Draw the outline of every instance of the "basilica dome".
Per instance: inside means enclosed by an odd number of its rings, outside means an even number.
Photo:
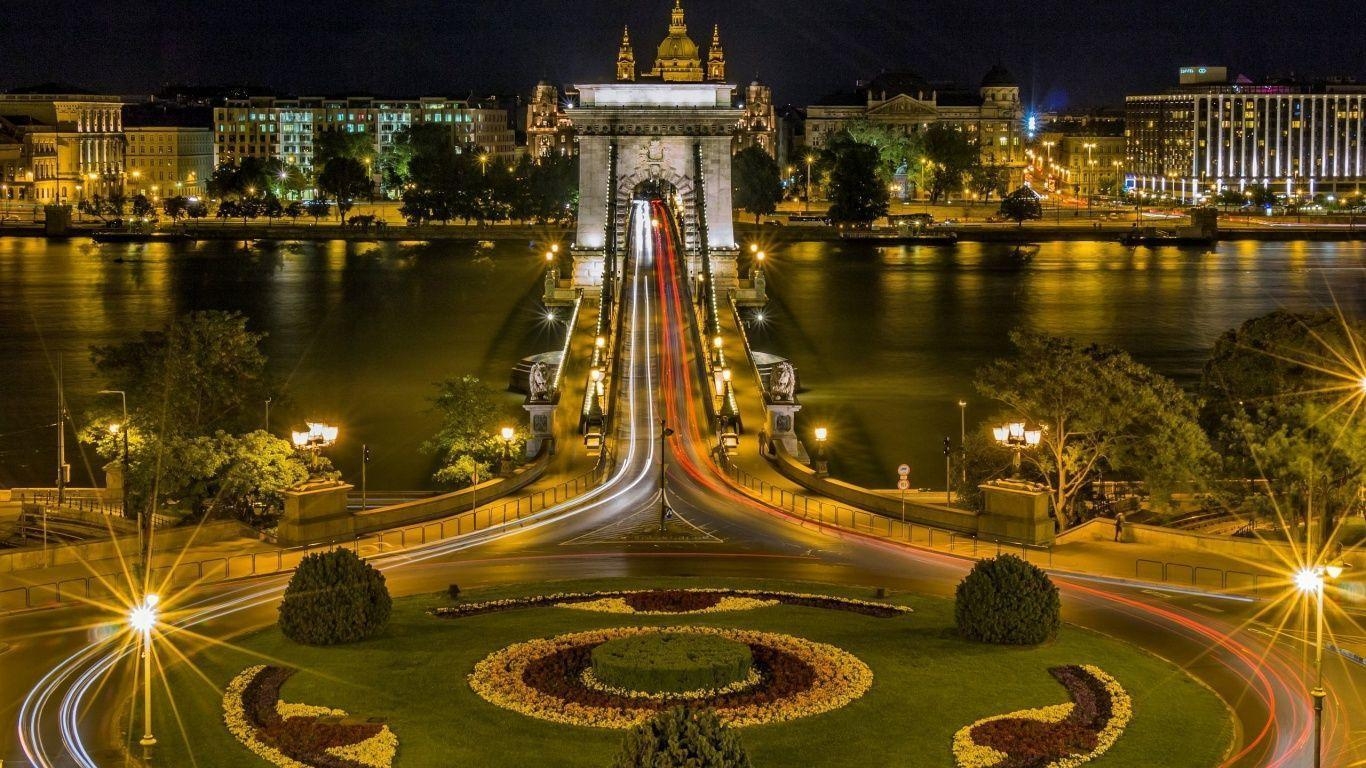
[[[700,60],[698,46],[685,32],[677,31],[673,31],[663,40],[658,48],[657,58],[661,60]]]

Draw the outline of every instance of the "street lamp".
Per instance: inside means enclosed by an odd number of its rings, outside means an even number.
[[[121,432],[122,442],[122,496],[123,514],[125,518],[132,519],[128,502],[129,460],[128,429],[129,425],[126,404],[126,392],[121,390],[107,390],[100,390],[98,394],[118,394],[121,399],[122,417],[120,423],[110,425],[109,431],[117,437]],[[140,539],[142,532],[139,525],[139,533]]]
[[[965,427],[966,419],[966,412],[967,400],[960,399],[957,403],[960,409],[960,450],[962,455],[961,468],[962,483],[966,487],[966,431]]]
[[[828,435],[828,429],[825,427],[817,427],[814,432],[817,443],[817,454],[814,466],[815,473],[817,477],[824,477],[828,475],[828,463],[826,457],[825,446]]]
[[[1314,596],[1316,607],[1315,654],[1315,684],[1310,694],[1313,701],[1314,721],[1313,766],[1317,768],[1321,765],[1321,734],[1323,709],[1326,692],[1323,686],[1322,664],[1324,616],[1324,593],[1327,580],[1337,580],[1348,566],[1344,563],[1338,562],[1330,564],[1303,568],[1294,574],[1293,580],[1298,590],[1305,594]]]
[[[512,472],[511,455],[511,444],[515,433],[512,427],[502,427],[500,433],[503,443],[503,449],[502,464],[500,468],[500,474],[505,477],[511,476]]]
[[[339,433],[339,428],[320,422],[306,422],[307,431],[291,431],[292,441],[297,450],[307,452],[310,457],[309,467],[311,475],[316,474],[318,468],[320,451],[336,443]]]
[[[815,155],[808,154],[805,159],[806,161],[806,189],[805,212],[809,212],[810,208],[811,190],[811,181],[812,167],[815,160]]]
[[[144,746],[151,746],[157,743],[152,733],[151,642],[151,634],[158,622],[157,606],[159,599],[156,594],[150,593],[144,596],[143,602],[133,607],[129,612],[128,619],[129,627],[139,635],[140,651],[139,655],[143,669],[144,704],[143,702],[144,732],[139,743]]]
[[[1023,422],[1011,422],[1004,425],[993,427],[993,435],[998,444],[1010,448],[1013,452],[1012,467],[1012,478],[1018,478],[1021,470],[1021,454],[1024,449],[1038,446],[1041,441],[1042,431],[1038,429],[1028,430]]]

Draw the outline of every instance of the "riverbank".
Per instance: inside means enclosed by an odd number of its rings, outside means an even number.
[[[1116,242],[1124,235],[1132,231],[1132,222],[1106,222],[1097,227],[1090,221],[1075,224],[1029,223],[1022,227],[1012,224],[968,223],[947,228],[957,233],[959,242],[1022,244],[1046,242]],[[1276,242],[1302,241],[1325,242],[1366,241],[1366,228],[1319,227],[1300,225],[1277,225],[1273,226],[1220,226],[1219,241],[1253,241]],[[736,238],[742,242],[755,241],[766,243],[821,242],[842,242],[841,231],[834,227],[801,225],[785,226],[736,224]],[[1145,226],[1165,227],[1153,222],[1146,222]],[[1168,223],[1165,228],[1175,229],[1177,223]]]

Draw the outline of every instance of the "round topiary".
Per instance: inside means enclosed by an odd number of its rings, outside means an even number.
[[[719,688],[744,680],[748,677],[753,662],[750,648],[745,644],[714,635],[693,633],[649,632],[607,641],[591,651],[592,671],[599,682],[616,688],[653,693],[676,693]]]
[[[326,645],[353,642],[367,638],[382,629],[388,621],[392,605],[384,577],[379,571],[349,550],[337,549],[326,552],[310,554],[303,558],[287,586],[279,611],[278,624],[284,635],[297,642],[312,645]]]
[[[722,725],[712,711],[678,707],[666,711],[628,730],[612,768],[691,768],[702,766],[709,768],[752,768],[752,764],[737,735]]]
[[[957,587],[955,599],[955,618],[958,632],[968,639],[997,644],[1032,645],[1051,639],[1060,627],[1060,599],[1058,589],[1041,569],[1013,555],[1002,555],[995,558],[979,561]]]

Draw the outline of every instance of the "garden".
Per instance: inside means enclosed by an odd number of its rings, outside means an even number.
[[[166,764],[348,768],[423,766],[621,766],[624,738],[639,751],[651,728],[677,739],[681,726],[659,722],[680,717],[724,732],[727,746],[757,766],[847,766],[892,765],[1027,768],[1094,766],[1210,766],[1219,763],[1232,741],[1229,711],[1214,694],[1166,662],[1129,645],[1064,623],[1037,645],[971,638],[972,613],[955,615],[954,600],[822,584],[744,580],[665,578],[502,586],[396,598],[369,638],[332,645],[298,643],[274,627],[201,651],[193,661],[166,670],[176,706],[159,708],[160,760]]]

